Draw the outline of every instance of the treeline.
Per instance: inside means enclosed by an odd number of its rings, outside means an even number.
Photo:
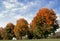
[[[28,24],[28,22],[25,19],[19,19],[19,20],[17,20],[16,25],[14,25],[13,23],[8,23],[5,28],[0,28],[0,38],[1,40],[12,40],[13,37],[15,37],[17,40],[23,39],[23,36],[25,36],[25,38],[27,38],[27,39],[42,39],[42,38],[48,38],[50,34],[51,35],[51,32],[54,36],[56,29],[58,29],[59,27],[58,21],[56,19],[57,18],[56,13],[52,9],[44,8],[41,9],[37,12],[36,16],[33,18],[32,22],[30,24]],[[28,26],[29,25],[29,26]]]

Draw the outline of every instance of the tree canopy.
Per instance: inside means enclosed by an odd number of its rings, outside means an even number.
[[[19,19],[19,21],[18,19],[15,27],[14,30],[15,36],[16,34],[17,39],[22,39],[22,36],[26,35],[26,34],[28,30],[28,22],[24,19]]]
[[[6,39],[12,40],[10,39],[12,39],[14,35],[14,31],[13,30],[15,25],[11,23],[8,23],[5,28],[4,30],[5,30],[6,35]]]
[[[41,38],[44,37],[46,38],[48,36],[48,32],[49,34],[52,30],[51,29],[55,28],[53,26],[55,21],[57,17],[55,12],[51,9],[46,8],[42,8],[42,10],[41,8],[33,19],[30,25],[31,26],[30,30],[31,29],[33,33]],[[46,36],[45,37],[45,35],[46,35]]]
[[[57,17],[55,12],[54,11],[54,10],[47,8],[43,8],[39,10],[36,15],[33,19],[30,24],[27,22],[28,21],[23,18],[19,19],[16,21],[16,25],[15,25],[12,23],[11,22],[7,24],[5,28],[0,28],[0,39],[3,39],[8,40],[6,39],[11,40],[14,36],[17,40],[22,39],[23,36],[27,35],[27,38],[31,39],[34,38],[35,40],[35,38],[39,39],[42,38],[46,38],[50,35],[51,35],[52,32],[54,36],[55,32],[59,27],[58,20],[56,20]]]

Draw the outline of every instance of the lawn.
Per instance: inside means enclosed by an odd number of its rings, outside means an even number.
[[[60,41],[60,39],[34,39],[32,40],[0,40],[1,41]]]

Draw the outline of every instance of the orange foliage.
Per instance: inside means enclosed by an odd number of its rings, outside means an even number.
[[[2,40],[6,38],[6,34],[4,28],[0,27],[0,40]]]
[[[14,29],[14,25],[12,23],[8,23],[6,26],[6,28],[9,28]]]
[[[8,23],[5,28],[5,30],[10,30],[10,33],[13,33],[13,30],[15,25],[11,23]]]
[[[41,20],[42,17],[46,19],[45,20],[43,19],[48,25],[52,25],[53,23],[56,18],[56,14],[55,13],[52,9],[43,8],[40,10],[39,11],[37,14],[37,15]]]
[[[34,33],[34,31],[37,32],[35,31],[39,32],[36,30],[37,28],[40,29],[41,31],[45,31],[46,29],[50,30],[50,28],[53,24],[56,18],[56,16],[55,12],[51,9],[45,8],[43,8],[39,10],[37,14],[32,21],[30,25],[31,27],[31,29]]]
[[[0,39],[3,39],[3,35],[2,37],[3,32],[3,28],[0,28]]]
[[[4,30],[5,30],[6,35],[7,39],[12,39],[14,35],[14,31],[13,30],[15,25],[11,23],[8,23],[5,28]]]
[[[26,32],[28,31],[28,22],[25,19],[19,19],[19,20],[17,20],[17,23],[14,29],[15,36],[18,38],[23,35],[22,34],[26,34]],[[23,33],[21,34],[21,33]]]

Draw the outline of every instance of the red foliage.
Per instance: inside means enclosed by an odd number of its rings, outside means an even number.
[[[41,30],[42,30],[42,32],[46,30],[46,29],[50,30],[50,27],[53,25],[56,18],[56,16],[55,12],[51,9],[45,8],[43,8],[39,10],[37,14],[32,21],[30,25],[31,25],[31,30],[34,32],[38,32],[37,29],[37,28]]]

